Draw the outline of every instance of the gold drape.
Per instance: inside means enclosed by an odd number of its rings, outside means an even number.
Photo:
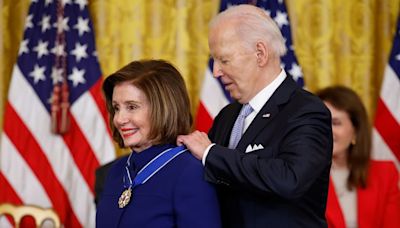
[[[99,56],[104,75],[108,75],[134,59],[149,58],[156,58],[167,59],[176,65],[185,78],[192,102],[192,111],[197,105],[198,95],[202,77],[207,66],[208,56],[208,45],[207,40],[208,22],[218,10],[219,4],[216,0],[194,0],[190,1],[180,0],[164,0],[154,1],[132,0],[95,0],[90,2],[90,9],[94,25]]]
[[[0,132],[1,132],[3,124],[4,105],[7,98],[8,87],[10,82],[12,69],[13,65],[16,61],[18,52],[19,44],[22,38],[23,32],[23,27],[29,6],[29,0],[14,1],[10,0],[0,0],[0,8],[1,12],[0,19]]]
[[[391,48],[399,10],[399,0],[286,0],[290,17],[296,54],[305,76],[305,83],[308,89],[312,91],[334,84],[342,84],[352,87],[362,98],[372,119],[374,114],[377,98],[379,94],[384,68],[388,60],[389,54]]]
[[[387,61],[395,29],[400,0],[286,0],[291,24],[295,51],[304,74],[306,86],[312,92],[320,88],[334,84],[344,84],[353,88],[362,96],[372,119],[385,65]],[[193,114],[198,101],[199,91],[208,59],[207,34],[207,24],[211,17],[218,11],[219,1],[209,0],[89,0],[89,8],[95,29],[97,50],[103,74],[108,75],[132,60],[143,58],[164,58],[175,64],[184,76],[191,96]],[[2,126],[4,108],[12,67],[15,62],[23,31],[23,27],[30,0],[0,0],[1,13],[0,22],[0,126]]]

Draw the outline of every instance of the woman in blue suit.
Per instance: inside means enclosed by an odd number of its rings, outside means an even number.
[[[104,188],[97,208],[96,221],[96,227],[152,227],[156,228],[181,227],[220,227],[220,218],[218,204],[215,191],[211,185],[204,180],[203,168],[200,162],[196,159],[182,147],[177,147],[175,143],[178,135],[189,133],[192,120],[189,108],[190,104],[184,81],[179,72],[169,63],[159,60],[145,60],[132,62],[107,78],[103,85],[108,110],[110,114],[110,123],[114,140],[122,147],[131,147],[132,153],[114,162],[107,176]]]

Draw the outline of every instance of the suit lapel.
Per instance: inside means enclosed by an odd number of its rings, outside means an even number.
[[[277,117],[280,110],[279,106],[280,106],[286,103],[290,100],[290,97],[297,87],[296,83],[294,81],[290,75],[287,75],[286,79],[282,83],[273,94],[260,111],[250,125],[244,134],[239,142],[238,146],[243,152],[248,143],[253,141],[256,136],[260,134],[258,133],[265,128],[275,117]]]
[[[115,227],[119,227],[121,222],[122,216],[125,212],[127,208],[126,208],[126,207],[122,209],[118,208],[118,209],[115,222]],[[126,206],[128,207],[130,205]],[[131,203],[132,205],[132,202]]]
[[[329,226],[340,228],[344,228],[345,227],[345,223],[342,211],[335,191],[333,182],[331,178],[330,178],[329,182],[329,186],[326,211],[326,214],[328,225]]]
[[[369,188],[363,189],[359,187],[357,189],[357,220],[360,228],[361,227],[374,227],[375,224],[376,226],[376,221],[377,221],[374,216],[374,215],[378,213],[379,209],[376,207],[374,207],[375,203],[379,201],[379,195],[376,193],[381,192],[376,188],[375,187],[376,185],[371,184],[367,182]],[[371,171],[369,174],[369,178],[373,175]]]
[[[222,134],[221,135],[216,137],[220,137],[218,141],[222,144],[221,145],[228,147],[231,133],[232,131],[233,126],[238,116],[242,106],[240,103],[237,102],[233,102],[227,111],[228,115],[225,116],[223,122],[223,126],[224,126],[222,131],[218,131]]]
[[[238,148],[239,148],[243,151],[245,150],[248,143],[253,141],[260,131],[266,127],[277,115],[279,111],[278,107],[275,103],[274,101],[268,101],[263,107],[257,115],[243,135],[238,144]],[[263,117],[264,114],[269,115],[268,119],[267,117]]]

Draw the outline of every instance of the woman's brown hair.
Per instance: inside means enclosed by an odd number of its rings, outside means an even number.
[[[105,79],[102,88],[106,98],[107,109],[110,115],[109,118],[110,126],[112,131],[113,139],[118,143],[120,147],[124,147],[124,142],[118,131],[113,124],[113,120],[115,112],[112,103],[112,96],[115,85],[124,82],[129,82],[143,92],[148,100],[150,105],[150,128],[149,139],[154,145],[159,144],[175,144],[177,136],[181,134],[188,134],[191,128],[192,118],[190,111],[190,102],[184,80],[179,72],[174,66],[167,62],[162,60],[143,60],[139,61],[133,61]]]
[[[371,153],[371,125],[370,125],[367,112],[360,98],[352,89],[342,86],[331,86],[317,92],[317,95],[324,101],[329,103],[338,109],[347,113],[355,130],[356,138],[355,143],[350,145],[347,162],[350,170],[349,176],[347,182],[348,189],[352,189],[354,187],[360,187],[365,188],[366,184],[369,164]]]

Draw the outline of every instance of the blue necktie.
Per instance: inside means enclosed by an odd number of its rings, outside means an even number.
[[[229,148],[231,149],[235,149],[243,133],[244,123],[245,119],[253,110],[250,104],[245,104],[242,108],[234,124],[231,134],[229,144]]]

